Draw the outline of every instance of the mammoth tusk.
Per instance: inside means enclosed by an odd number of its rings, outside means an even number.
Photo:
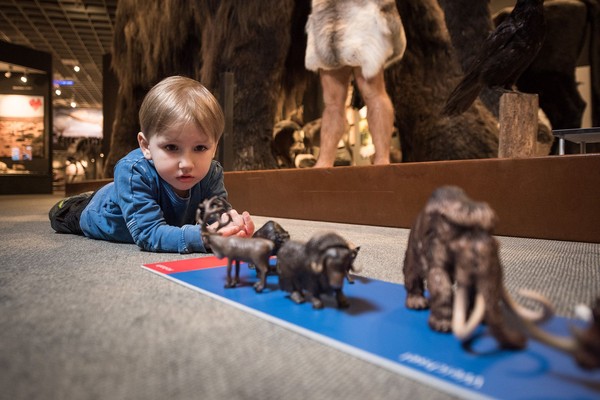
[[[573,355],[578,348],[577,341],[572,338],[568,337],[555,336],[543,330],[530,320],[523,320],[522,322],[526,330],[531,336],[533,338],[547,345],[570,354]],[[573,332],[576,337],[581,333],[573,328]]]
[[[519,292],[522,296],[536,301],[541,304],[542,308],[539,312],[527,308],[517,303],[508,293],[504,287],[504,299],[507,304],[521,319],[523,326],[531,337],[549,346],[573,355],[577,349],[577,341],[572,338],[568,337],[555,336],[541,329],[537,324],[547,320],[554,314],[554,310],[550,300],[538,292],[526,289],[520,289]],[[572,332],[575,334],[579,332]]]
[[[452,331],[459,340],[464,340],[468,338],[482,321],[485,313],[485,303],[483,295],[481,293],[477,293],[473,310],[468,320],[465,323],[467,306],[467,291],[465,287],[458,286],[454,303],[452,319]]]
[[[503,298],[505,302],[513,312],[523,319],[531,322],[538,323],[548,320],[554,313],[554,309],[549,299],[540,293],[532,290],[524,289],[520,289],[519,292],[522,296],[538,302],[542,307],[542,309],[538,311],[533,310],[525,307],[516,302],[503,286],[502,291]]]

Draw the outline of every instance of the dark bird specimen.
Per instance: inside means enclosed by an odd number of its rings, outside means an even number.
[[[452,116],[461,114],[467,110],[476,99],[484,87],[499,87],[512,92],[513,87],[520,76],[532,62],[540,49],[545,36],[545,21],[543,7],[543,0],[519,0],[508,18],[501,23],[484,41],[478,55],[467,70],[462,80],[450,95],[443,110],[443,114]]]

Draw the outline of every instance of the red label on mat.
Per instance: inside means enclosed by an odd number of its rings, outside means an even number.
[[[143,266],[150,269],[167,275],[175,273],[219,267],[226,266],[228,261],[225,259],[219,259],[213,256],[208,257],[203,257],[156,263],[148,264],[144,264]]]

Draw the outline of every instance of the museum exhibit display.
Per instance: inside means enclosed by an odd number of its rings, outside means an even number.
[[[52,59],[50,54],[0,41],[0,71],[2,75],[0,81],[0,194],[52,193],[52,172],[51,168],[52,158],[52,110],[50,93],[52,74]]]

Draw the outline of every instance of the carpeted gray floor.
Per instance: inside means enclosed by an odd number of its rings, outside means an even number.
[[[110,243],[54,233],[47,222],[47,211],[59,196],[0,196],[0,399],[257,399],[404,399],[449,398],[446,394],[307,338],[167,280],[140,268],[141,264],[200,256],[141,252],[136,246]],[[506,285],[514,295],[520,286],[540,290],[554,302],[560,315],[573,316],[573,306],[581,302],[590,303],[600,292],[600,245],[515,238],[500,238]],[[362,267],[360,275],[402,283],[401,267],[408,235],[408,230],[278,219],[294,239],[305,240],[317,231],[333,229],[362,248],[356,263]],[[258,226],[267,221],[265,217],[255,217]]]

